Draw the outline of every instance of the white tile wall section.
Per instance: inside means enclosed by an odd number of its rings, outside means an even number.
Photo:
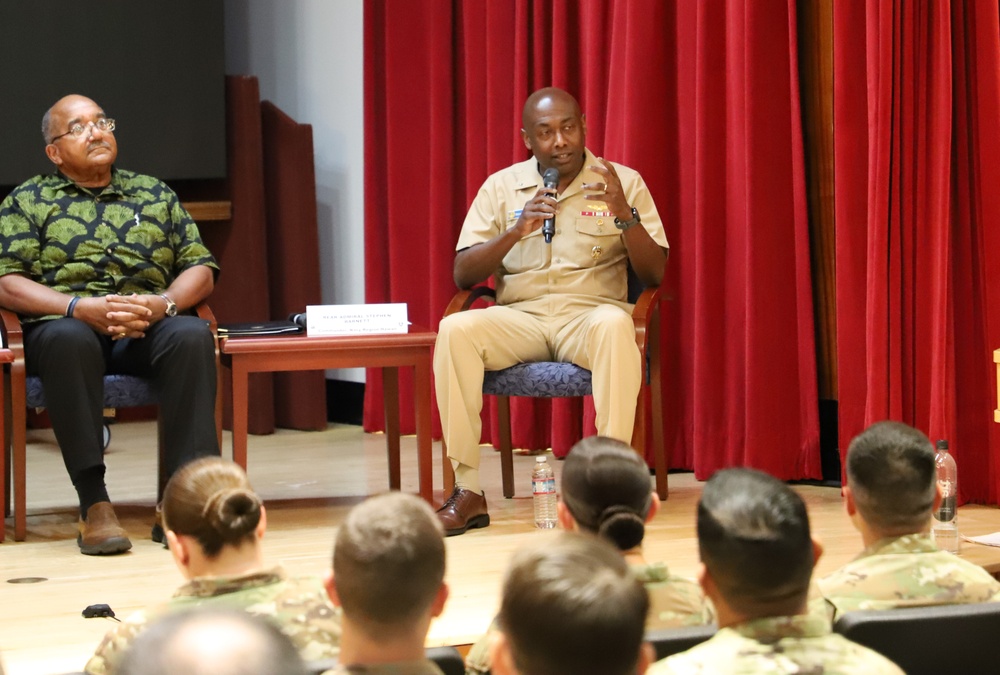
[[[262,100],[269,100],[299,122],[312,124],[313,129],[323,305],[364,303],[363,82],[363,0],[225,0],[226,73],[255,75],[259,81]],[[326,378],[364,382],[364,369],[329,370]]]

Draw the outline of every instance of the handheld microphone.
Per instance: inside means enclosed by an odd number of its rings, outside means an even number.
[[[289,315],[288,320],[289,321],[296,324],[302,328],[306,328],[306,323],[307,315],[304,311],[303,313],[294,313]]]
[[[545,170],[543,174],[543,184],[545,188],[557,188],[559,181],[560,174],[557,168],[552,167]],[[550,244],[555,232],[555,215],[544,221],[542,231],[545,243]]]

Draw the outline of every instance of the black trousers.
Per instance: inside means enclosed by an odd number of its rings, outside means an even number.
[[[24,325],[24,347],[27,374],[40,376],[52,426],[68,472],[74,483],[80,472],[103,465],[103,375],[108,374],[136,375],[152,379],[158,396],[167,477],[191,459],[220,454],[216,433],[214,410],[217,387],[213,338],[205,320],[192,316],[178,316],[157,322],[148,329],[144,338],[113,341],[110,336],[99,335],[83,322],[73,318],[64,318]]]

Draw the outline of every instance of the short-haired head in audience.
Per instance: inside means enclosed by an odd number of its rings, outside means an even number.
[[[449,594],[445,580],[445,549],[443,528],[434,512],[425,501],[409,494],[390,492],[370,498],[353,508],[337,532],[333,555],[332,577],[328,581],[328,589],[335,604],[341,605],[344,615],[344,633],[342,639],[342,663],[352,648],[351,631],[358,631],[368,638],[384,641],[419,639],[421,650],[431,618],[440,614]]]
[[[587,533],[564,532],[527,546],[514,553],[503,584],[501,607],[497,618],[500,631],[491,644],[492,672],[498,675],[628,675],[644,672],[653,657],[652,647],[642,641],[649,603],[646,590],[617,550],[604,540]]]
[[[660,501],[651,488],[649,469],[639,455],[626,443],[609,437],[592,436],[583,439],[574,445],[565,461],[561,477],[560,521],[565,529],[573,529],[574,524],[582,530],[594,533],[610,541],[621,551],[628,551],[641,545],[645,531],[645,524],[655,515]]]
[[[933,510],[939,502],[936,478],[935,451],[929,439],[921,431],[900,422],[883,421],[873,424],[852,440],[849,446],[846,462],[847,484],[844,489],[848,512],[864,535],[866,530],[873,530],[866,540],[928,531]],[[862,523],[855,516],[860,516]]]
[[[202,608],[167,615],[153,623],[134,640],[125,653],[116,672],[120,675],[267,675],[306,675],[307,669],[297,649],[286,635],[269,621],[235,609]]]
[[[253,490],[243,469],[233,462],[216,457],[207,457],[190,462],[176,472],[165,489],[163,503],[163,519],[170,548],[185,576],[198,576],[204,571],[199,568],[221,562],[223,558],[241,556],[253,560],[258,566],[262,565],[262,556],[259,544],[266,526],[266,514],[261,500]]]
[[[755,618],[796,615],[804,612],[813,568],[823,549],[812,539],[806,507],[800,496],[780,480],[760,471],[746,468],[718,470],[705,485],[697,509],[697,529],[702,566],[701,579],[707,595],[715,602],[720,627]]]

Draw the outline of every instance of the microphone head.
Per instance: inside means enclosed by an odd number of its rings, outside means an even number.
[[[559,169],[552,167],[545,170],[543,174],[543,185],[547,188],[554,188],[558,186],[560,176]]]

